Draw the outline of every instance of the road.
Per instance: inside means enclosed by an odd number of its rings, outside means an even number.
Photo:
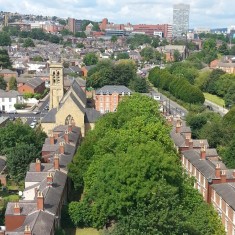
[[[158,94],[160,94],[161,98],[160,102],[163,104],[163,109],[168,113],[175,116],[176,115],[178,115],[182,117],[182,118],[185,117],[188,113],[188,112],[185,108],[181,106],[164,95],[162,93],[158,92],[156,88],[152,88],[150,92],[152,94],[152,98],[153,97]]]
[[[33,122],[33,120],[37,120],[38,123],[48,112],[48,110],[45,110],[45,106],[47,106],[49,102],[49,96],[47,96],[43,101],[39,102],[38,108],[37,106],[32,112],[24,113],[20,113],[12,114],[4,113],[0,115],[2,116],[9,117],[11,119],[21,118],[25,123],[29,124]],[[39,113],[38,114],[34,114],[33,111],[39,111]]]
[[[206,106],[213,111],[218,113],[222,116],[224,116],[229,110],[218,105],[208,100],[205,100],[204,105]]]

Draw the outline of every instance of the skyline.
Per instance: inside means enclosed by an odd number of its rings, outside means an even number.
[[[47,1],[43,0],[36,2],[32,0],[22,0],[24,1],[13,0],[6,4],[6,1],[0,0],[1,7],[1,11],[13,12],[17,12],[21,14],[31,14],[47,16],[55,16],[67,19],[69,17],[80,19],[86,19],[96,21],[100,21],[104,18],[108,18],[109,22],[119,23],[146,24],[158,24],[167,23],[172,24],[173,12],[173,4],[181,3],[190,4],[190,9],[189,28],[206,27],[211,28],[228,27],[235,24],[235,11],[230,13],[229,10],[235,8],[235,2],[230,1],[230,2],[222,0],[188,0],[184,1],[180,0],[172,1],[174,0],[155,0],[157,1],[149,0],[144,1],[142,0],[132,0],[127,2],[124,0],[56,0]]]

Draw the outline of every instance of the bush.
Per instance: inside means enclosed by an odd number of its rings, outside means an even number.
[[[26,104],[16,103],[18,104],[14,104],[15,109],[17,109],[17,110],[26,108],[27,104]]]

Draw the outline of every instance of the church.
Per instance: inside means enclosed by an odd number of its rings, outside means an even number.
[[[57,126],[61,125],[65,125],[72,124],[76,126],[81,128],[81,133],[84,138],[86,132],[94,127],[95,123],[101,115],[100,113],[93,108],[87,108],[87,100],[85,91],[82,89],[76,80],[73,81],[69,89],[65,92],[64,83],[64,70],[63,63],[58,61],[50,61],[50,96],[49,111],[47,115],[41,120],[41,125],[43,130],[48,134]]]

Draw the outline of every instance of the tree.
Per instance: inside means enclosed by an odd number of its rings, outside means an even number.
[[[116,60],[125,59],[129,59],[130,58],[128,53],[124,52],[125,53],[118,53],[116,59]]]
[[[140,52],[141,57],[142,56],[145,61],[149,61],[154,59],[154,54],[155,56],[154,51],[155,50],[151,47],[147,47],[143,48]]]
[[[114,43],[116,43],[118,38],[116,37],[118,36],[113,35],[111,38],[111,42]]]
[[[123,100],[119,105],[117,112],[108,114],[98,121],[94,130],[89,133],[69,166],[69,176],[73,179],[75,186],[83,190],[84,194],[79,202],[72,202],[69,206],[69,215],[76,226],[91,226],[97,228],[112,227],[110,234],[148,234],[152,235],[159,234],[224,234],[223,227],[215,211],[203,201],[202,196],[192,186],[192,181],[184,176],[180,163],[179,158],[169,137],[169,131],[159,113],[157,103],[148,97],[137,95],[133,95]]]
[[[83,43],[77,43],[76,47],[79,48],[84,48],[85,47]]]
[[[35,129],[30,128],[29,125],[18,122],[12,123],[14,122],[9,122],[7,125],[2,128],[1,127],[0,138],[0,154],[4,155],[5,154],[7,155],[9,149],[14,148],[18,145],[24,144],[29,145],[34,145],[36,148],[38,153],[40,153],[46,134],[42,131],[40,127]]]
[[[23,44],[23,47],[27,47],[25,48],[30,47],[35,47],[35,45],[32,39],[31,38],[27,38],[27,40],[26,38]]]
[[[42,61],[44,61],[42,57],[38,55],[39,56],[35,56],[31,59],[34,61],[44,62]]]
[[[17,82],[15,77],[11,77],[9,83],[9,90],[17,90]]]
[[[40,155],[35,146],[33,145],[29,145],[22,143],[20,144],[15,146],[15,147],[8,150],[7,158],[6,163],[11,178],[18,182],[24,179],[25,176],[28,168],[28,166],[31,162],[36,161],[34,160],[40,156]]]
[[[2,68],[6,68],[11,69],[12,64],[9,57],[7,50],[3,49],[1,50],[0,48],[0,65]]]
[[[94,53],[89,53],[85,55],[83,59],[83,62],[86,64],[84,65],[90,66],[88,65],[93,65],[97,64],[98,60],[98,58],[96,54]]]
[[[181,55],[179,51],[180,50],[175,49],[177,50],[174,50],[173,57],[174,55],[174,61],[177,62],[181,61],[182,57],[181,59]]]
[[[228,46],[226,42],[223,42],[222,45],[219,46],[218,51],[220,53],[224,55],[229,55],[229,50]]]
[[[7,84],[2,75],[0,75],[0,89],[5,90],[6,90]]]
[[[235,168],[235,135],[234,135],[230,144],[226,150],[224,155],[223,160],[227,167],[232,169]]]
[[[0,46],[10,46],[11,44],[11,40],[9,34],[5,32],[0,32]]]
[[[144,78],[137,76],[135,79],[130,82],[130,88],[134,90],[136,92],[142,93],[146,93],[148,92],[148,88],[147,83],[145,79],[146,78]]]

